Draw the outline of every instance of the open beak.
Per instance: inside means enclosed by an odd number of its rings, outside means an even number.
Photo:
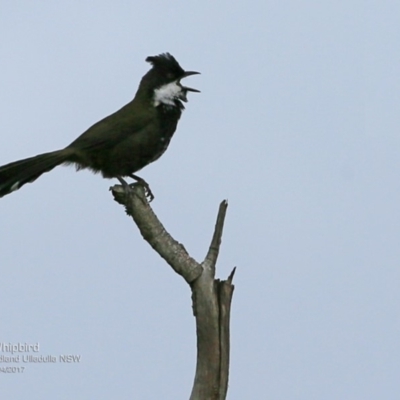
[[[199,72],[191,71],[185,71],[183,77],[183,78],[193,75],[200,74]]]
[[[180,97],[182,101],[186,102],[188,101],[186,95],[187,92],[193,92],[200,93],[200,91],[196,89],[184,86],[182,86],[183,91],[181,96]],[[181,79],[185,78],[192,75],[200,74],[199,72],[191,71],[185,71],[183,76]]]

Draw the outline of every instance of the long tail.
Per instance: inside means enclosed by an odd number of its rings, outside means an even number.
[[[69,152],[65,149],[62,150],[46,153],[33,157],[11,163],[0,167],[0,197],[2,197],[16,190],[17,190],[25,184],[35,181],[42,174],[51,170],[62,163],[67,162],[70,155]]]

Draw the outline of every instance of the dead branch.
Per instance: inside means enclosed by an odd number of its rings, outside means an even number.
[[[116,201],[125,206],[127,214],[131,216],[138,227],[143,237],[153,248],[172,268],[175,272],[182,276],[191,287],[193,312],[196,319],[197,345],[197,362],[195,378],[190,400],[225,400],[227,392],[229,372],[230,334],[230,310],[234,287],[232,282],[236,267],[226,280],[215,279],[216,264],[220,248],[224,222],[228,205],[226,201],[221,202],[212,239],[206,257],[201,264],[190,257],[183,245],[174,239],[166,230],[154,213],[146,199],[143,187],[135,184],[129,191],[118,184],[110,188]]]

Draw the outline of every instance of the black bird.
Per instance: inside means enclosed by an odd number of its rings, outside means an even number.
[[[42,154],[29,158],[11,163],[0,167],[0,198],[18,189],[27,183],[35,181],[38,177],[61,164],[74,164],[77,170],[84,169],[89,169],[96,173],[100,172],[104,178],[116,178],[127,188],[127,184],[122,177],[130,177],[142,184],[145,188],[150,201],[154,198],[146,181],[134,174],[147,165],[156,160],[165,152],[174,133],[184,108],[182,101],[187,102],[187,92],[199,92],[198,90],[183,86],[180,82],[182,78],[199,73],[192,71],[184,71],[174,57],[167,52],[156,56],[147,57],[146,61],[153,66],[143,77],[133,100],[116,112],[93,125],[68,146],[64,149]]]

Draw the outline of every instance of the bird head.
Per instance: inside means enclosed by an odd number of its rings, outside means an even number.
[[[199,90],[184,86],[180,83],[182,79],[192,75],[199,74],[199,72],[183,70],[175,58],[169,53],[164,53],[159,55],[147,57],[146,61],[152,65],[152,69],[142,78],[141,86],[144,85],[151,94],[154,106],[164,105],[170,107],[178,107],[182,109],[184,108],[182,102],[180,101],[187,102],[187,92],[199,92]]]

